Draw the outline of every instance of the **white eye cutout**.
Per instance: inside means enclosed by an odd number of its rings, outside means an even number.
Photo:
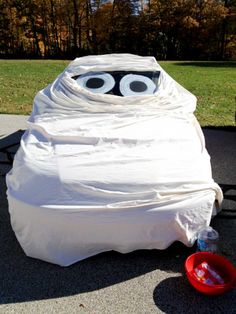
[[[79,76],[76,80],[77,83],[82,87],[93,93],[99,93],[104,94],[112,90],[115,84],[115,80],[114,79],[110,74],[103,72],[90,72]]]
[[[146,76],[133,74],[128,74],[123,77],[120,82],[120,91],[123,96],[133,96],[154,94],[154,93],[156,89],[157,88],[155,84],[151,79]]]

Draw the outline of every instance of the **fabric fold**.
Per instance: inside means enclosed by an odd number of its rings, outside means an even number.
[[[196,107],[196,97],[172,79],[160,66],[153,57],[143,57],[126,54],[112,54],[78,58],[71,62],[53,83],[37,94],[34,100],[33,110],[28,122],[28,129],[22,138],[20,147],[15,157],[13,167],[7,176],[7,190],[12,226],[20,243],[27,255],[64,266],[71,264],[92,255],[109,250],[127,252],[137,249],[153,248],[164,249],[175,241],[181,241],[188,246],[193,245],[198,231],[204,226],[209,224],[212,216],[216,214],[222,201],[222,191],[212,178],[210,157],[206,149],[204,137],[199,124],[194,115]],[[87,73],[106,73],[111,71],[147,71],[160,72],[156,88],[151,89],[152,94],[142,95],[120,96],[93,92],[77,82],[76,78]],[[131,75],[128,84],[132,78],[137,78]],[[103,74],[104,79],[110,78]]]

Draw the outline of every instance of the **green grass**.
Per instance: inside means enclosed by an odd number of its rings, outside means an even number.
[[[199,121],[202,126],[235,126],[235,107],[236,85],[236,62],[166,62],[164,61],[159,63],[173,78],[198,97],[198,105],[195,113]],[[69,62],[60,60],[0,60],[0,113],[21,114],[28,114],[31,112],[33,99],[37,92],[49,84],[62,72]]]
[[[177,81],[196,96],[198,101],[195,114],[200,122],[201,126],[235,126],[236,92],[236,62],[160,62],[161,66]]]
[[[62,72],[69,62],[70,61],[44,60],[0,60],[0,113],[19,114],[28,114],[31,112],[33,99],[37,92],[45,87],[50,83]]]

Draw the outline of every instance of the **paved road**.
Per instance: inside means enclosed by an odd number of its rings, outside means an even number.
[[[198,294],[188,283],[184,273],[183,265],[186,258],[196,248],[187,248],[177,243],[166,250],[138,251],[124,255],[113,252],[103,253],[66,268],[61,267],[34,259],[26,257],[19,245],[11,228],[7,208],[5,177],[0,176],[0,297],[0,313],[93,313],[225,313],[236,313],[236,289],[220,297],[209,297]],[[224,187],[226,199],[223,208],[229,211],[222,212],[223,217],[217,217],[213,219],[212,224],[220,233],[220,252],[225,255],[236,265],[236,220],[228,217],[233,215],[236,208],[235,194],[236,174],[236,133],[217,129],[204,129],[207,147],[212,157],[213,178]],[[0,115],[0,137],[14,133],[17,129],[26,129],[26,117]],[[9,170],[9,166],[1,166],[0,167],[0,175]]]

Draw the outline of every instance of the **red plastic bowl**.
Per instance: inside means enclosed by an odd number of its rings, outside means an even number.
[[[206,252],[198,252],[191,255],[186,259],[185,264],[185,268],[188,279],[192,286],[200,292],[205,294],[212,295],[218,295],[222,294],[236,286],[236,269],[232,263],[224,257],[214,253]],[[206,284],[198,281],[194,275],[190,272],[204,261],[208,263],[212,267],[215,269],[224,280],[225,284],[213,285]]]

